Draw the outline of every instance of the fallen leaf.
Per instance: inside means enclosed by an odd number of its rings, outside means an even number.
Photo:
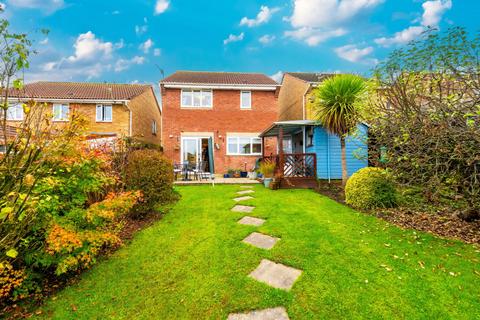
[[[426,268],[425,267],[425,265],[423,261],[418,261],[418,262],[422,269]]]
[[[72,304],[71,307],[72,311],[77,311],[78,310],[76,305]]]

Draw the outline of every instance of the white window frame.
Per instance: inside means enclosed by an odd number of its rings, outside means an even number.
[[[11,104],[6,111],[6,116],[8,121],[23,121],[25,117],[23,106],[23,103],[14,103],[16,104]],[[19,117],[17,117],[17,112],[14,112],[14,117],[11,117],[12,114],[11,109],[15,108],[13,109],[17,109],[17,108],[21,110],[21,116]]]
[[[157,124],[156,120],[152,120],[152,135],[157,135]]]
[[[185,88],[181,90],[180,102],[181,108],[196,109],[209,109],[213,108],[213,90],[209,89],[193,89]],[[191,92],[192,96],[191,97],[191,105],[184,105],[183,101],[183,97],[185,92]],[[195,106],[194,103],[194,92],[199,90],[200,94],[200,106]],[[209,93],[210,95],[210,105],[203,105],[203,97],[204,93]]]
[[[226,138],[226,153],[227,155],[238,156],[255,156],[262,155],[263,149],[262,139],[260,137],[256,136],[228,135]],[[250,139],[250,153],[240,153],[240,139]],[[233,153],[229,151],[229,143],[230,139],[236,139],[237,151]],[[260,152],[256,153],[253,152],[253,140],[256,139],[260,140],[260,145],[261,147]]]
[[[53,114],[53,121],[58,122],[64,122],[69,121],[70,107],[70,105],[68,104],[53,104],[52,108]],[[65,107],[67,108],[66,117],[62,117],[63,115],[63,108]],[[55,108],[56,109],[57,108],[60,107],[60,112],[56,112]],[[60,115],[60,117],[57,116]]]
[[[113,121],[113,106],[111,105],[96,104],[96,113],[95,118],[96,116],[96,122],[107,123],[112,123]],[[110,107],[111,111],[111,119],[107,120],[105,120],[105,108],[108,108],[106,107]],[[101,112],[100,118],[99,115],[99,106],[101,109],[100,108]]]
[[[251,110],[252,108],[252,92],[247,90],[244,90],[240,91],[240,109],[243,110]],[[243,95],[244,93],[248,93],[250,97],[250,102],[249,106],[243,106]]]

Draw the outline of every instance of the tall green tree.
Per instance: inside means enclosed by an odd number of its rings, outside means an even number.
[[[356,129],[359,120],[359,110],[358,106],[367,90],[366,82],[360,76],[346,74],[337,75],[324,81],[321,85],[312,92],[312,97],[311,106],[314,111],[315,117],[326,130],[331,133],[336,135],[340,138],[341,150],[342,176],[342,184],[345,185],[348,178],[346,154],[346,145],[345,138]]]

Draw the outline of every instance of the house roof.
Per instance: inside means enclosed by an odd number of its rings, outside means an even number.
[[[318,83],[326,79],[335,75],[335,73],[327,73],[307,72],[285,72],[285,74],[288,74],[303,81],[311,83]]]
[[[258,87],[267,86],[280,86],[277,82],[265,75],[260,73],[247,73],[225,72],[209,72],[187,71],[178,71],[159,82],[162,84],[181,84],[204,85],[218,85],[241,86],[260,86]]]
[[[129,84],[101,83],[77,82],[37,82],[26,84],[22,90],[12,90],[10,97],[34,99],[70,99],[89,100],[129,100],[151,89],[151,85]]]
[[[305,126],[312,126],[318,123],[312,120],[292,120],[290,121],[284,121],[274,122],[270,127],[263,131],[260,135],[262,137],[267,137],[278,136],[281,127],[283,130],[283,134],[287,135],[292,134],[299,131]]]

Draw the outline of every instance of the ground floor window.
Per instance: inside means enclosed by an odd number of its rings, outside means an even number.
[[[262,139],[255,136],[227,136],[227,155],[261,155],[262,151]]]

